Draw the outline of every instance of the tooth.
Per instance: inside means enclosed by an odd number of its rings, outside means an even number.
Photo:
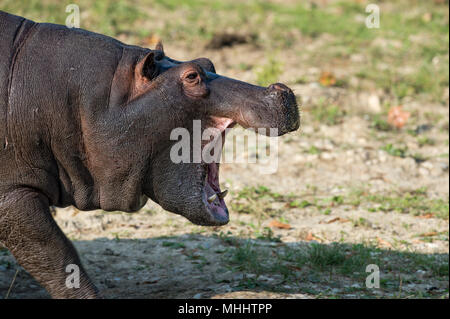
[[[207,199],[209,203],[211,203],[217,199],[217,194],[215,194],[211,196]]]
[[[224,199],[228,193],[228,190],[224,190],[224,191],[218,194],[218,195],[220,199]]]

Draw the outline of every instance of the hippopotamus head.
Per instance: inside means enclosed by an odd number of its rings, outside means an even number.
[[[128,134],[126,145],[132,147],[134,151],[127,150],[130,161],[135,161],[135,165],[148,164],[142,182],[142,193],[167,210],[184,216],[192,222],[201,225],[223,225],[229,221],[229,215],[224,199],[227,191],[222,191],[219,186],[219,161],[206,162],[203,160],[195,161],[190,157],[191,161],[176,163],[171,158],[171,150],[176,142],[170,136],[173,130],[180,127],[187,129],[192,138],[194,120],[200,120],[202,130],[215,129],[216,135],[223,135],[224,130],[238,124],[245,128],[266,129],[277,129],[277,136],[299,129],[299,114],[295,96],[287,86],[278,83],[263,87],[253,85],[216,74],[214,65],[208,58],[202,58],[185,62],[176,61],[166,56],[160,44],[156,49],[149,52],[136,61],[130,93],[127,98],[128,119],[138,117],[132,124],[128,125],[128,130],[134,130],[134,134]],[[147,154],[146,158],[132,154]],[[201,148],[205,148],[206,142],[202,141]],[[223,137],[219,143],[224,143]]]

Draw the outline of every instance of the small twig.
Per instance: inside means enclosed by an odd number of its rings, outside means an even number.
[[[402,278],[400,273],[399,278],[399,293],[398,291],[399,295],[399,299],[401,297],[402,289]]]
[[[8,299],[9,296],[15,281],[19,271],[19,269],[18,267],[11,283],[7,293],[5,297],[5,299]]]

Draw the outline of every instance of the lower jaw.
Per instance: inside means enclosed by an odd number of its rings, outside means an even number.
[[[218,196],[208,183],[207,185],[206,183],[203,195],[203,201],[208,212],[210,212],[213,217],[218,219],[222,221],[222,220],[227,219],[228,221],[229,213],[227,207],[224,200]],[[214,196],[214,200],[210,200],[213,198]]]

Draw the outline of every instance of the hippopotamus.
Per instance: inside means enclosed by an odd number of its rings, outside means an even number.
[[[20,265],[46,289],[52,298],[97,298],[102,296],[88,276],[73,245],[54,221],[50,208],[73,206],[80,210],[94,210],[136,212],[150,199],[168,211],[181,215],[197,225],[225,225],[229,220],[229,214],[219,182],[219,162],[173,162],[169,153],[175,141],[169,137],[174,128],[185,128],[191,133],[194,119],[201,121],[201,129],[215,128],[221,133],[237,124],[245,128],[276,128],[278,136],[297,130],[300,122],[298,107],[293,91],[281,83],[261,87],[216,74],[214,64],[207,58],[179,61],[169,58],[160,43],[153,49],[125,44],[113,38],[81,29],[46,23],[36,23],[28,19],[0,11],[0,241],[12,254]],[[67,285],[67,270],[70,265],[79,266],[79,286]]]

